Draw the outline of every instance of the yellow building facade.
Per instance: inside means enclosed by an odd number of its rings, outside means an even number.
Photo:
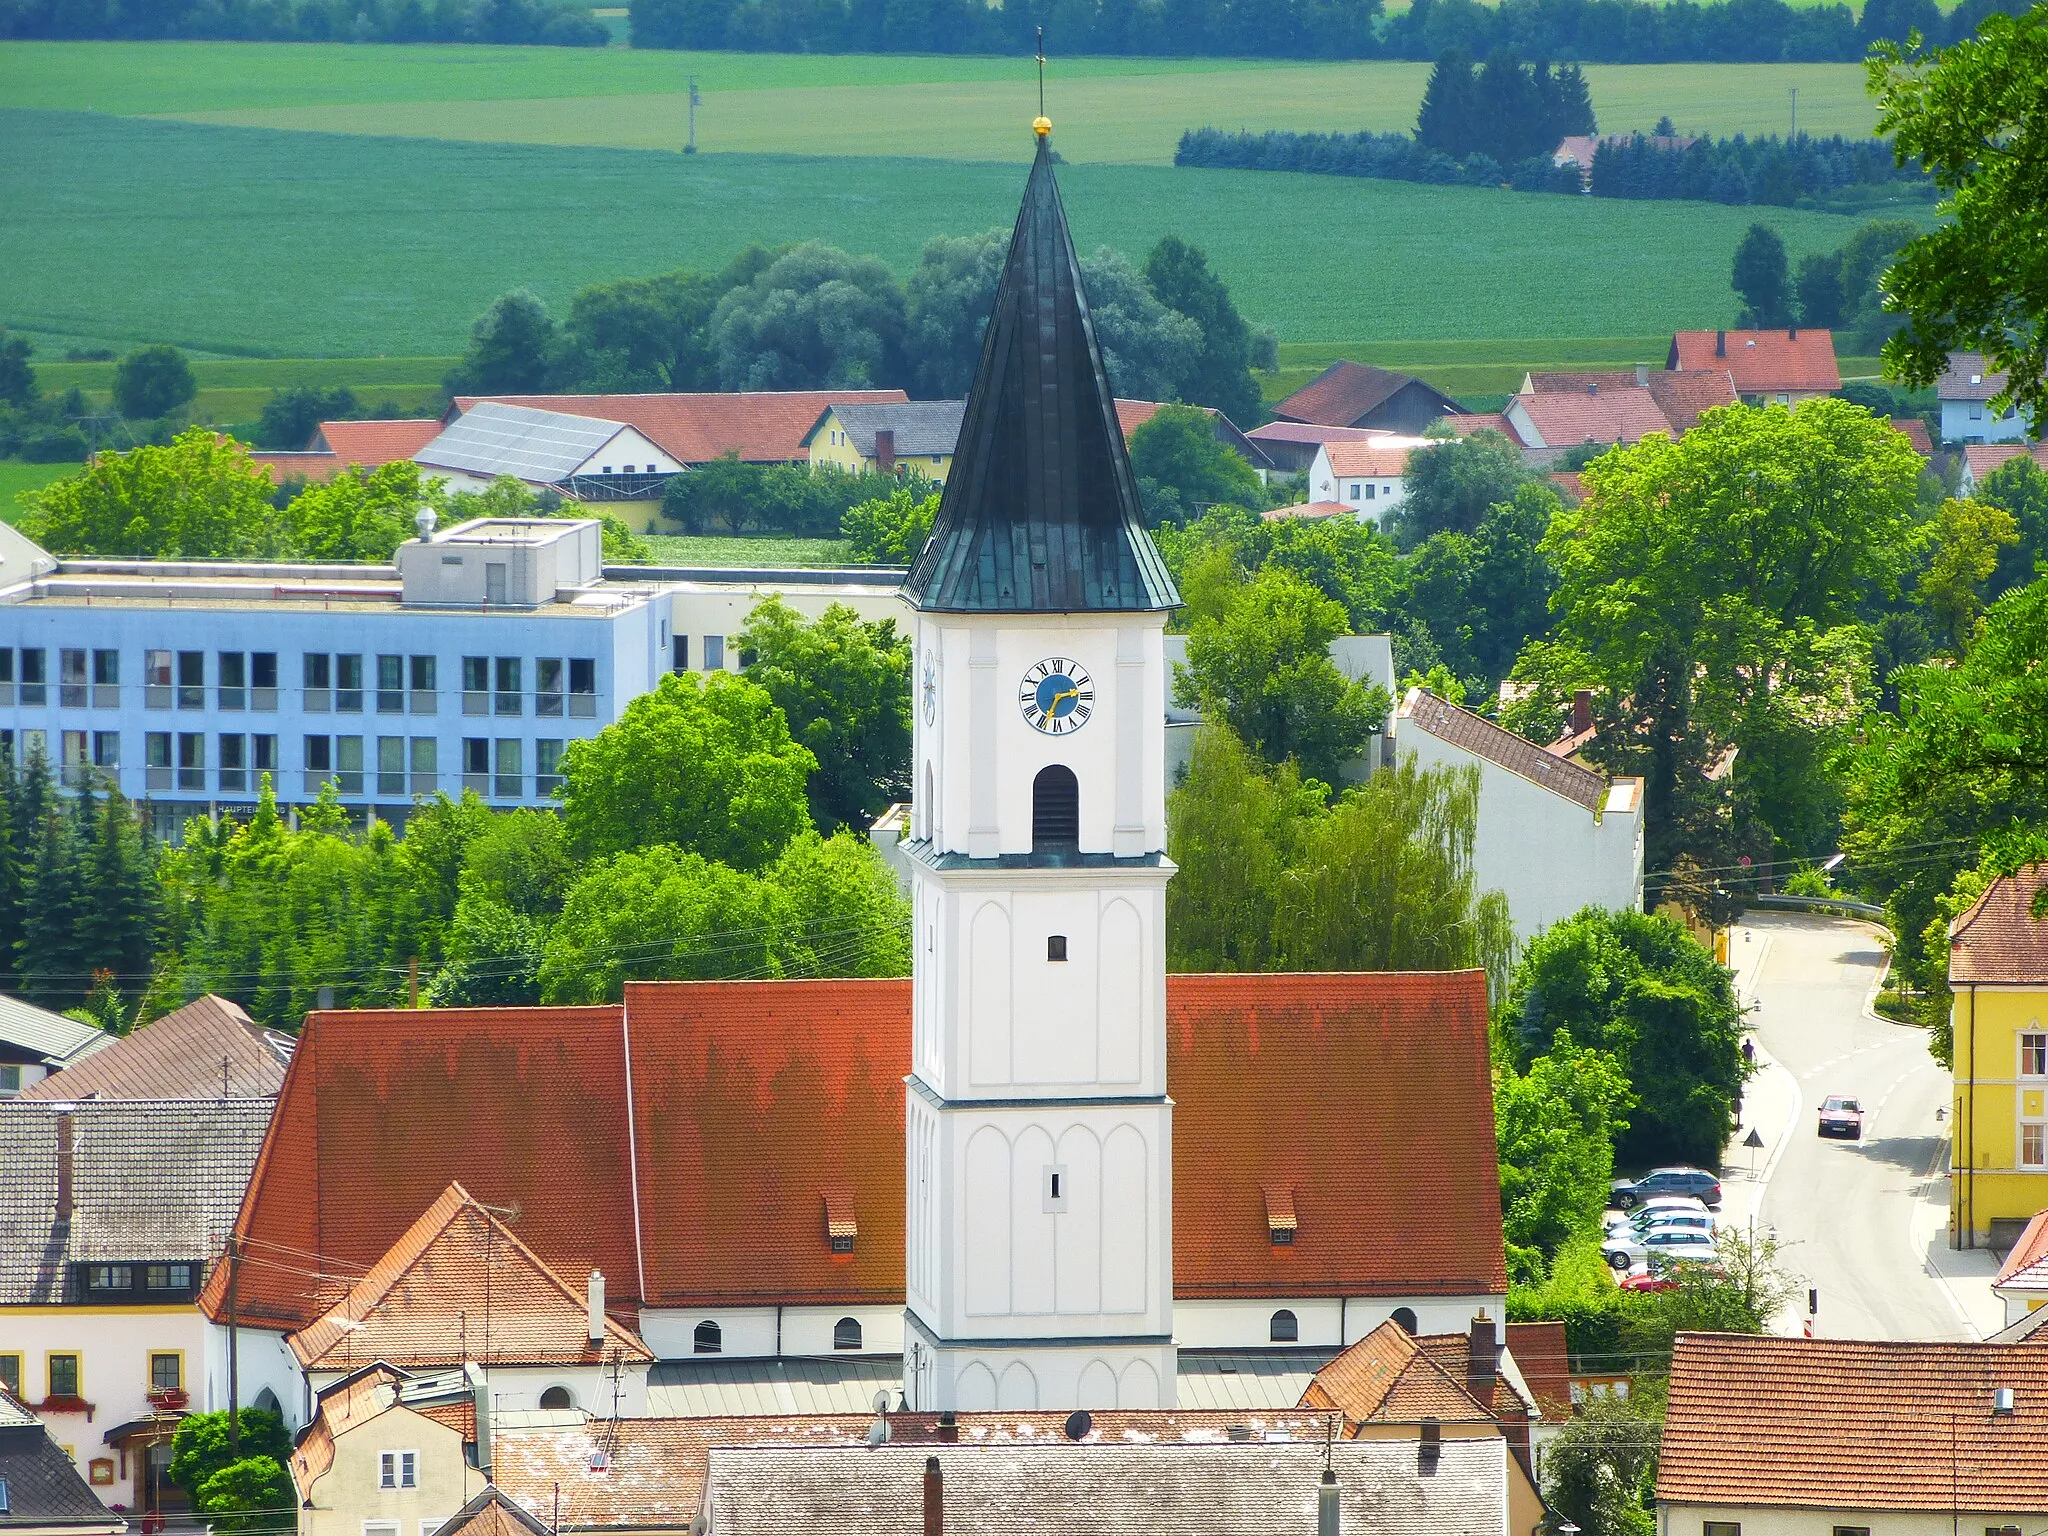
[[[1951,1241],[1957,1247],[2001,1246],[2015,1238],[2034,1214],[2048,1206],[2048,920],[2034,918],[2029,910],[2035,892],[2048,883],[2048,866],[2035,866],[2015,876],[2002,877],[1952,926],[1949,974],[1953,994],[1953,1055]]]
[[[829,468],[849,473],[880,473],[919,478],[942,486],[950,472],[965,404],[957,400],[836,405],[825,410],[802,442],[814,472]]]

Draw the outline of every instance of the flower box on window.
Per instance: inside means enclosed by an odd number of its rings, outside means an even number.
[[[164,1409],[181,1410],[187,1407],[189,1402],[189,1395],[184,1389],[168,1387],[151,1387],[147,1393],[147,1398],[152,1406]]]
[[[34,1407],[40,1412],[56,1414],[82,1413],[90,1417],[95,1407],[82,1398],[74,1395],[50,1395]]]

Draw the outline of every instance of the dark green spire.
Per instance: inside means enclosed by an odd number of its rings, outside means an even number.
[[[1178,593],[1143,525],[1136,486],[1052,169],[1048,139],[1042,134],[998,290],[933,534],[911,569],[904,588],[922,610],[980,612],[1146,611],[1178,606]]]

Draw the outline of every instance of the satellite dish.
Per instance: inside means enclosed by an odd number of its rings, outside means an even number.
[[[1085,1410],[1076,1410],[1067,1417],[1064,1427],[1064,1433],[1070,1441],[1078,1442],[1084,1440],[1092,1429],[1092,1416]]]
[[[709,1527],[705,1518],[701,1513],[692,1517],[687,1528],[688,1536],[707,1536]]]
[[[887,1444],[891,1438],[891,1428],[886,1418],[878,1418],[871,1426],[865,1441],[870,1448]]]
[[[882,1388],[875,1393],[871,1403],[872,1410],[878,1414],[886,1414],[888,1411],[889,1393],[887,1388]]]

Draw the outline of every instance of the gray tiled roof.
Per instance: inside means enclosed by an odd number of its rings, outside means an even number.
[[[32,1052],[53,1068],[83,1057],[111,1043],[114,1038],[97,1028],[42,1009],[15,997],[0,994],[0,1041]]]
[[[836,405],[831,410],[852,440],[852,446],[864,457],[875,456],[875,435],[878,430],[891,430],[895,434],[894,451],[899,458],[951,455],[955,450],[966,405],[964,400],[877,404]]]
[[[222,1250],[269,1122],[273,1102],[265,1098],[222,1101],[89,1101],[70,1106],[13,1100],[0,1104],[0,1304],[50,1303],[63,1299],[66,1265],[78,1262],[204,1261]],[[68,1112],[73,1126],[73,1212],[68,1227],[58,1220],[59,1123]]]
[[[1487,760],[1590,811],[1599,811],[1605,802],[1609,785],[1605,776],[1563,758],[1552,756],[1535,744],[1463,708],[1418,687],[1400,705],[1398,718],[1445,742]]]
[[[0,1512],[0,1530],[60,1527],[119,1528],[122,1522],[97,1499],[69,1457],[52,1441],[40,1422],[31,1419],[29,1427],[21,1427],[0,1419],[0,1481],[8,1493]]]
[[[924,1445],[841,1447],[754,1445],[710,1449],[707,1493],[714,1536],[892,1535],[921,1529],[926,1458],[936,1455],[943,1474],[944,1525],[950,1536],[1022,1536],[1056,1530],[1066,1536],[1183,1536],[1221,1531],[1240,1536],[1296,1536],[1317,1529],[1317,1494],[1327,1451],[1321,1443]],[[1417,1440],[1406,1438],[1336,1442],[1327,1452],[1339,1486],[1342,1529],[1384,1536],[1496,1536],[1508,1526],[1506,1440],[1444,1438],[1435,1468],[1422,1471]]]

